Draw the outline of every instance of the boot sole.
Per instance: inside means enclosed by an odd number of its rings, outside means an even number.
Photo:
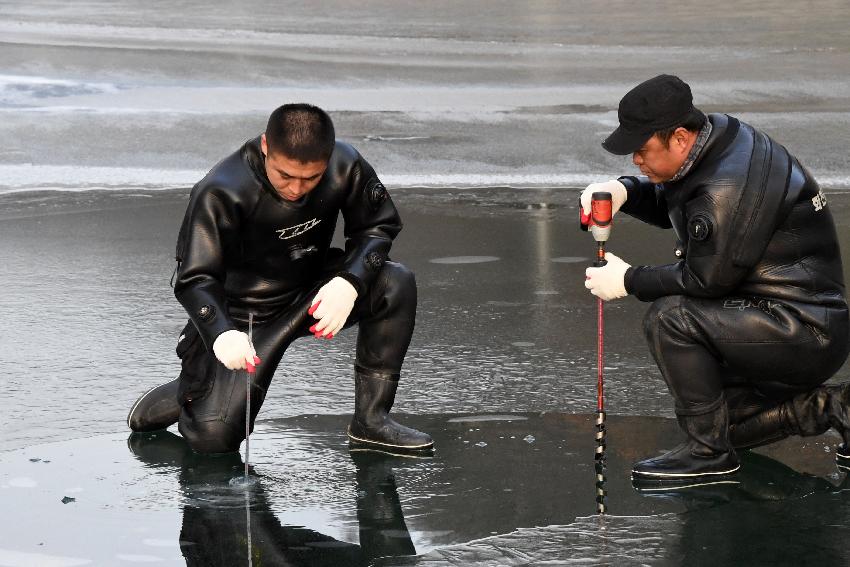
[[[356,444],[366,447],[372,447],[387,450],[422,452],[432,450],[434,445],[433,442],[427,444],[411,446],[412,445],[397,445],[359,438],[350,433],[350,428],[346,431],[350,441]]]
[[[681,490],[711,486],[728,485],[740,485],[740,481],[728,479],[708,479],[704,482],[684,481],[680,483],[673,483],[655,480],[656,481],[650,481],[633,478],[633,488],[637,491],[642,493],[663,492],[668,492],[672,490]]]
[[[697,481],[703,479],[714,479],[733,474],[741,468],[739,464],[733,468],[724,471],[695,473],[652,473],[632,471],[632,479],[645,480],[653,480],[657,482],[682,482]]]

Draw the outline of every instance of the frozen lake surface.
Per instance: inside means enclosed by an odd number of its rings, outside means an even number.
[[[417,272],[420,302],[416,328],[395,407],[408,423],[434,434],[438,449],[433,459],[414,460],[350,454],[343,431],[353,409],[353,329],[330,341],[298,340],[286,354],[266,399],[251,446],[252,464],[259,482],[248,496],[228,483],[244,469],[240,459],[204,460],[191,455],[177,435],[128,439],[124,417],[138,394],[177,375],[178,362],[172,350],[186,317],[168,288],[174,235],[186,201],[186,191],[45,192],[0,194],[0,256],[5,257],[1,372],[7,389],[0,405],[0,497],[14,513],[1,522],[0,565],[120,565],[151,561],[166,565],[248,565],[248,532],[254,557],[310,565],[462,565],[607,564],[628,565],[732,565],[743,557],[773,565],[798,565],[800,556],[835,564],[846,562],[846,475],[835,468],[833,450],[838,438],[792,439],[760,453],[746,453],[743,470],[734,483],[670,493],[636,492],[628,478],[631,464],[679,441],[668,394],[643,342],[640,323],[646,306],[631,298],[606,306],[606,408],[609,413],[608,515],[601,525],[595,516],[593,460],[594,443],[596,303],[583,287],[583,270],[596,246],[576,228],[576,191],[545,189],[429,189],[392,191],[406,224],[392,254]],[[673,236],[618,216],[609,248],[636,263],[671,261]],[[829,202],[840,226],[843,247],[849,250],[850,195],[833,191]],[[846,365],[836,379],[849,379]]]
[[[609,420],[607,503],[609,515],[595,517],[593,456],[595,427],[592,416],[534,413],[405,416],[406,421],[433,434],[438,449],[433,458],[411,459],[348,449],[343,430],[349,416],[313,415],[263,421],[252,437],[252,475],[256,482],[247,490],[231,484],[244,473],[239,456],[210,458],[193,455],[180,437],[167,432],[129,437],[119,434],[41,445],[0,454],[0,495],[16,519],[3,526],[0,565],[128,565],[150,563],[165,565],[425,565],[429,566],[574,564],[659,565],[799,565],[799,556],[824,565],[846,564],[850,557],[845,545],[849,519],[847,475],[836,472],[829,438],[779,443],[767,453],[744,453],[742,472],[732,481],[709,486],[642,492],[632,488],[628,475],[632,460],[678,438],[673,419],[612,416]]]
[[[845,253],[850,249],[850,11],[843,0],[798,4],[775,0],[711,2],[495,2],[491,0],[266,2],[0,0],[0,337],[0,494],[7,512],[0,521],[0,565],[54,567],[81,565],[540,565],[847,565],[847,479],[833,465],[834,436],[790,441],[744,457],[744,469],[734,483],[671,493],[636,492],[627,477],[631,463],[677,441],[668,394],[641,336],[644,305],[631,298],[606,307],[607,407],[610,416],[608,485],[610,514],[602,521],[594,515],[591,411],[595,408],[595,302],[583,288],[583,273],[595,246],[576,226],[577,187],[633,170],[627,159],[607,155],[598,144],[616,126],[616,102],[635,83],[665,71],[687,79],[701,108],[733,114],[771,133],[815,173],[827,192]],[[332,112],[339,137],[354,144],[377,169],[406,221],[392,256],[415,270],[421,292],[416,330],[404,370],[395,410],[437,438],[435,458],[412,461],[349,453],[342,431],[351,412],[353,331],[319,343],[301,339],[286,354],[260,416],[251,449],[256,485],[246,493],[227,484],[244,465],[237,459],[210,461],[191,456],[175,435],[127,439],[124,417],[138,394],[177,375],[174,343],[186,317],[168,288],[175,237],[190,186],[217,161],[263,129],[270,110],[286,101],[317,103]],[[673,237],[619,217],[609,248],[633,264],[672,262]],[[835,379],[850,380],[846,364]]]

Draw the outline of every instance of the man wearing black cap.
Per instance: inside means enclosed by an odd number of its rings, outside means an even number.
[[[644,331],[653,355],[673,397],[678,421],[688,440],[661,456],[637,462],[632,471],[636,482],[701,481],[734,473],[740,467],[735,449],[754,447],[793,435],[819,435],[832,426],[844,437],[836,452],[838,465],[850,468],[850,384],[822,386],[842,365],[848,356],[848,312],[836,231],[826,198],[808,170],[782,146],[748,124],[724,114],[705,115],[693,105],[690,87],[676,76],[660,75],[638,85],[624,96],[618,108],[619,126],[601,145],[616,155],[631,155],[642,174],[591,185],[581,194],[582,206],[588,214],[593,191],[610,191],[615,209],[662,228],[673,228],[678,239],[675,263],[658,266],[631,266],[611,253],[604,268],[587,268],[586,288],[605,301],[631,295],[652,304],[644,320]]]

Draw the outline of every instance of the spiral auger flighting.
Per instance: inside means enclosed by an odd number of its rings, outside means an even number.
[[[603,378],[604,362],[604,332],[603,301],[599,298],[597,310],[598,315],[597,360],[597,406],[596,429],[596,448],[594,457],[596,478],[595,483],[597,513],[602,514],[606,513],[605,498],[606,494],[605,487],[606,449],[606,432],[604,404],[604,382]],[[604,247],[600,246],[602,256],[604,260]]]
[[[596,437],[595,467],[596,479],[595,483],[596,495],[597,513],[602,514],[606,513],[605,496],[606,498],[605,481],[606,457],[605,452],[606,447],[605,440],[606,431],[605,426],[605,413],[602,411],[597,413],[596,424],[597,428]]]
[[[605,499],[606,495],[605,484],[606,452],[606,433],[604,403],[604,381],[603,377],[604,365],[604,308],[602,299],[597,297],[597,402],[595,467],[595,494],[597,513],[601,515],[606,513]],[[591,200],[591,214],[586,216],[582,208],[581,226],[585,230],[590,230],[597,244],[597,252],[594,267],[606,266],[605,251],[605,245],[610,235],[613,215],[612,206],[612,195],[608,192],[593,192]]]

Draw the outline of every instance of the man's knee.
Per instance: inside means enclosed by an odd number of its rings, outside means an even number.
[[[385,280],[384,289],[384,294],[387,301],[390,305],[402,305],[411,306],[415,309],[417,298],[417,287],[414,272],[404,265],[396,262],[389,261],[385,263],[380,277]]]
[[[176,422],[180,412],[180,408],[178,396],[179,380],[174,380],[165,384],[153,388],[145,393],[134,403],[127,417],[127,424],[133,432],[144,432],[164,429]]]
[[[681,307],[683,296],[675,295],[673,296],[664,296],[654,301],[645,315],[643,322],[644,333],[647,340],[650,344],[656,342],[659,333],[666,333],[672,328],[679,326],[682,318],[681,311]]]
[[[193,451],[204,454],[227,453],[238,451],[241,443],[244,438],[244,427],[242,430],[222,421],[196,422],[189,422],[181,416],[178,429]]]
[[[416,287],[415,275],[413,271],[403,264],[392,261],[387,261],[383,268],[389,284],[400,289],[415,291]]]

